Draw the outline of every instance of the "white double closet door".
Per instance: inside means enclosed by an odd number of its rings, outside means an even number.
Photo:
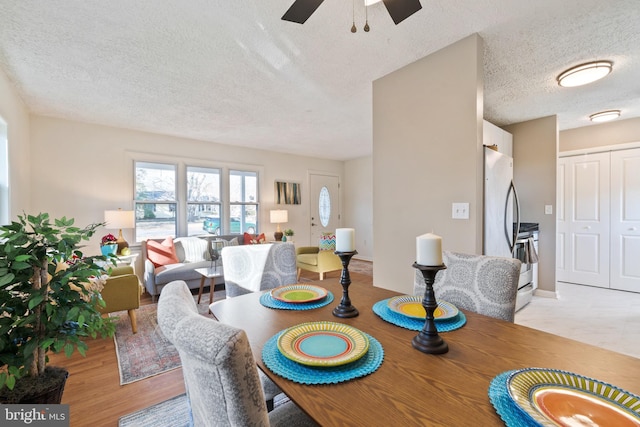
[[[640,148],[562,157],[558,159],[557,236],[557,280],[588,285],[636,292],[640,292]]]

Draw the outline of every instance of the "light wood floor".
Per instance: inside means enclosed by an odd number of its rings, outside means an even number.
[[[70,405],[70,427],[97,426],[103,427],[117,426],[120,417],[163,401],[185,392],[181,368],[177,369],[149,378],[122,386],[119,382],[119,374],[115,346],[113,338],[91,340],[88,343],[89,349],[85,358],[76,353],[70,358],[66,358],[64,354],[50,355],[50,365],[67,367],[70,373],[65,387],[62,403]],[[340,271],[325,274],[325,280],[339,280]],[[317,280],[317,273],[303,272],[301,277]],[[360,275],[352,273],[352,281],[358,275],[358,279],[373,281],[370,276]],[[142,304],[151,304],[151,297],[146,293],[142,299]]]

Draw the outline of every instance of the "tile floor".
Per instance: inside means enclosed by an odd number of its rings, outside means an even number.
[[[556,288],[557,299],[535,296],[529,304],[516,313],[515,323],[551,333],[640,358],[640,294],[580,285],[558,282]]]

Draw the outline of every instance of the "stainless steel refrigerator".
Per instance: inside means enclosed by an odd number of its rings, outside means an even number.
[[[484,153],[484,254],[496,256],[513,257],[515,244],[520,221],[520,212],[516,189],[513,183],[513,158],[485,146]]]

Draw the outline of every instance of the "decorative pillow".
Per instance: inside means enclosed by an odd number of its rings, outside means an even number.
[[[239,242],[238,237],[234,237],[233,239],[229,240],[226,246],[238,246],[239,244]]]
[[[264,233],[262,233],[259,235],[253,235],[245,232],[244,235],[244,243],[245,245],[250,244],[257,244],[266,243],[266,239]]]
[[[335,233],[324,232],[320,238],[319,243],[319,249],[322,250],[330,250],[335,251],[336,245],[336,238]]]
[[[174,240],[174,245],[177,258],[180,259],[182,254],[180,254],[179,249],[181,249],[184,253],[184,262],[199,262],[207,260],[210,260],[208,249],[208,244],[207,240],[192,236],[190,237],[181,237]]]
[[[179,261],[177,257],[172,236],[168,237],[162,242],[157,242],[153,240],[147,240],[147,258],[153,263],[155,267],[159,267],[165,265],[178,263]]]

